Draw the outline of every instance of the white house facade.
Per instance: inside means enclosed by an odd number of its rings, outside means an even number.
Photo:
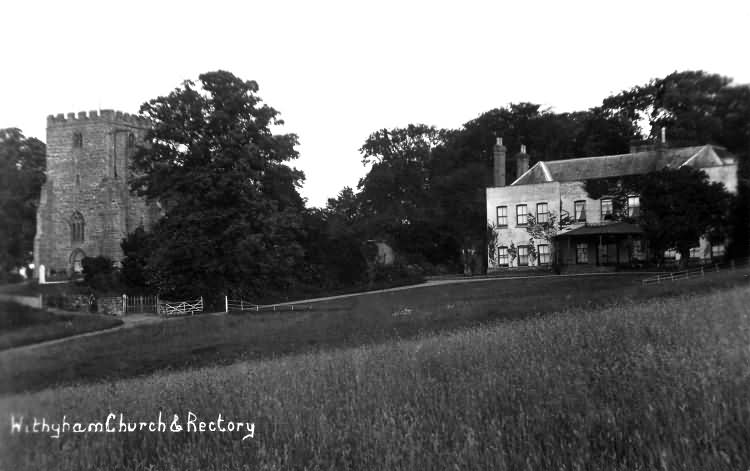
[[[516,156],[518,172],[517,177],[509,186],[505,184],[506,149],[499,137],[494,149],[494,186],[486,189],[487,221],[494,233],[488,249],[488,272],[494,272],[510,268],[556,264],[571,267],[581,266],[586,269],[639,263],[647,259],[648,247],[642,236],[642,228],[635,224],[612,220],[614,207],[612,198],[604,197],[597,199],[590,198],[584,187],[585,180],[647,174],[667,167],[674,168],[689,166],[703,170],[711,181],[723,182],[729,192],[737,192],[737,166],[735,157],[722,148],[710,145],[678,148],[668,148],[665,143],[640,149],[633,149],[627,154],[539,162],[529,169],[525,145]],[[691,257],[709,259],[723,254],[723,246],[712,246],[701,238],[700,245],[691,251]],[[527,228],[535,221],[540,223],[555,221],[554,229],[536,238],[531,237]],[[628,195],[626,210],[628,216],[637,216],[641,205],[638,195]],[[559,223],[562,217],[568,224],[561,228]]]

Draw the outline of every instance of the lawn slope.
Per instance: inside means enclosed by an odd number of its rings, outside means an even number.
[[[404,341],[211,368],[10,396],[0,399],[0,418],[14,414],[51,420],[104,421],[109,413],[123,414],[131,420],[155,421],[160,411],[166,418],[177,414],[184,421],[189,411],[206,420],[215,420],[220,412],[225,419],[255,422],[255,437],[242,442],[238,433],[158,433],[154,432],[66,434],[55,440],[45,435],[11,434],[8,426],[0,427],[0,469],[110,469],[208,470],[229,469],[412,469],[577,470],[582,469],[673,470],[747,469],[750,464],[750,311],[750,289],[745,286],[706,294],[622,302],[605,308],[570,311]]]
[[[0,301],[0,351],[12,348],[36,343],[49,340],[67,337],[83,333],[112,328],[124,324],[120,319],[101,315],[72,313],[58,314],[17,304],[12,302]]]
[[[397,338],[407,338],[422,334],[524,318],[571,308],[586,308],[620,302],[628,299],[667,296],[747,283],[742,271],[718,273],[704,278],[642,287],[637,276],[617,276],[496,280],[435,286],[366,295],[315,303],[311,312],[298,312],[199,316],[146,325],[75,339],[41,348],[0,351],[0,394],[33,390],[57,385],[129,377],[152,373],[164,369],[180,369],[231,363],[240,360],[255,360],[328,349],[378,343]]]

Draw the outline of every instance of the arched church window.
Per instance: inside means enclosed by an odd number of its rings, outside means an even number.
[[[127,143],[127,148],[130,149],[131,149],[135,147],[135,135],[132,133],[131,132],[128,136]]]
[[[71,218],[71,242],[84,242],[85,220],[80,212],[75,212]]]
[[[73,147],[76,148],[81,148],[82,146],[82,133],[76,131],[73,135]]]

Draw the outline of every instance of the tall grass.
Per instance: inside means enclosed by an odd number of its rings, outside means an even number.
[[[626,302],[603,309],[558,314],[380,345],[175,373],[12,396],[0,399],[0,448],[0,469],[132,469],[136,470],[239,469],[312,469],[651,470],[749,469],[750,452],[750,290],[745,287],[702,295],[659,299],[641,303]],[[155,420],[157,413],[186,415],[188,410],[211,420],[220,412],[225,418],[256,422],[255,438],[242,442],[239,434],[193,433],[67,434],[56,440],[44,435],[10,434],[10,413],[58,419],[64,415],[78,421],[103,420],[109,412],[122,413],[134,420]]]

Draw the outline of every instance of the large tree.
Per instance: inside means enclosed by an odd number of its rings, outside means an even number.
[[[230,291],[238,295],[258,297],[287,289],[294,283],[296,263],[302,259],[303,249],[299,242],[303,234],[302,219],[304,203],[298,192],[303,173],[287,165],[298,156],[296,151],[297,137],[293,134],[274,135],[270,127],[283,124],[275,109],[261,102],[256,82],[243,80],[224,70],[200,74],[198,84],[188,80],[168,95],[159,97],[142,105],[140,112],[152,121],[147,144],[139,149],[133,160],[133,189],[147,198],[161,202],[166,214],[154,228],[149,245],[151,252],[147,268],[148,282],[166,294],[195,296],[201,293]]]
[[[746,85],[733,85],[731,78],[702,71],[683,71],[670,74],[664,78],[656,79],[609,97],[603,101],[602,110],[629,120],[635,126],[647,125],[645,130],[652,141],[660,138],[660,129],[665,126],[668,141],[672,145],[691,145],[711,143],[725,146],[742,157],[746,154],[750,127],[750,88]]]
[[[403,255],[414,262],[429,261],[434,262],[442,258],[435,253],[440,238],[438,226],[442,219],[439,214],[440,208],[434,198],[432,170],[434,162],[433,151],[443,143],[443,131],[427,125],[410,125],[406,128],[384,129],[372,133],[360,149],[365,165],[371,164],[370,172],[359,182],[359,210],[362,214],[360,221],[368,238],[385,238]]]
[[[705,172],[689,167],[681,167],[677,169],[666,169],[644,176],[640,191],[641,203],[641,220],[646,236],[658,254],[668,249],[673,249],[680,253],[683,265],[687,262],[691,248],[697,246],[700,237],[705,237],[712,243],[722,243],[729,234],[729,214],[732,203],[732,196],[720,182],[710,182]]]
[[[701,170],[686,166],[675,169],[669,168],[645,175],[636,175],[589,180],[584,183],[589,198],[598,199],[606,195],[613,200],[613,219],[640,224],[657,257],[667,250],[675,250],[680,253],[682,262],[687,263],[691,248],[698,245],[700,237],[706,237],[711,243],[723,243],[727,238],[732,228],[731,209],[736,204],[736,198],[728,192],[721,182],[710,182],[708,175]],[[629,195],[640,195],[640,212],[636,215],[628,214],[627,202]]]
[[[36,227],[36,214],[41,188],[44,182],[45,160],[46,145],[36,138],[26,138],[18,128],[0,129],[0,222],[0,272],[21,266],[31,261],[31,255]]]

